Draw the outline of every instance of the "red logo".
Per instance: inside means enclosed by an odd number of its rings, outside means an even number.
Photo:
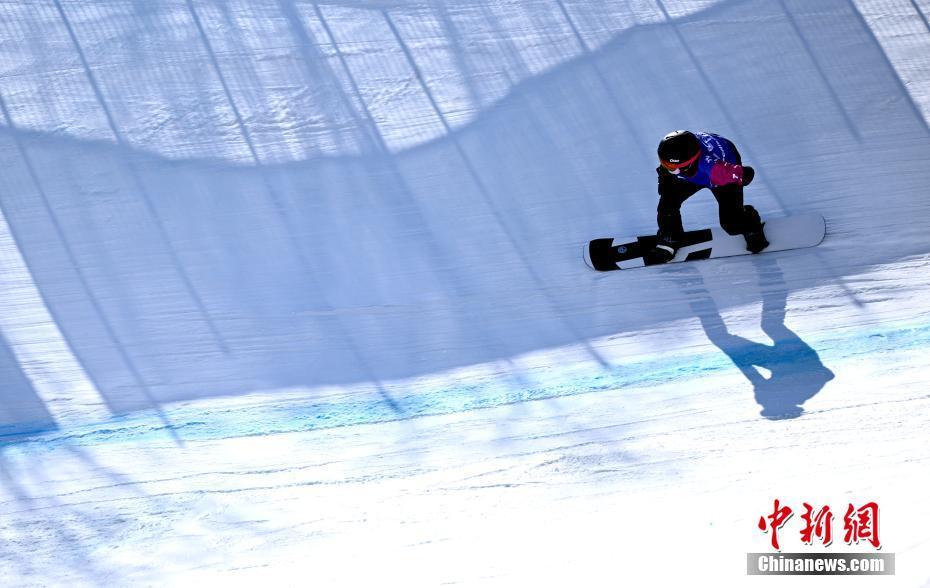
[[[861,541],[867,542],[877,549],[882,548],[879,536],[879,508],[877,502],[869,502],[857,509],[853,504],[849,504],[843,519],[844,542],[849,545],[857,544]],[[829,506],[825,505],[817,509],[811,504],[803,502],[804,513],[800,517],[804,524],[800,531],[800,537],[803,544],[813,545],[815,541],[825,547],[833,543],[833,527],[834,515]],[[757,525],[760,530],[771,535],[771,544],[774,549],[780,551],[778,531],[792,518],[793,512],[791,506],[783,505],[776,499],[771,513],[760,517]]]

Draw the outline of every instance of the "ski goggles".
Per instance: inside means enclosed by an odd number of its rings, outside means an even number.
[[[701,153],[699,152],[689,159],[682,162],[676,163],[660,160],[660,165],[673,174],[677,174],[681,170],[690,166],[700,157]]]

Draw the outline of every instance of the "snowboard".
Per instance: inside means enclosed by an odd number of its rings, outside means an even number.
[[[584,262],[595,271],[610,271],[662,264],[646,264],[642,255],[656,246],[656,235],[629,238],[601,238],[590,241],[584,248]],[[824,239],[826,227],[822,214],[810,213],[765,220],[764,232],[770,244],[762,253],[817,246]],[[751,254],[747,249],[743,235],[729,235],[719,227],[685,232],[682,243],[671,263]]]

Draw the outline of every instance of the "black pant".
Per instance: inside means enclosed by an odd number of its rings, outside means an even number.
[[[676,183],[675,187],[660,191],[660,199],[657,211],[657,217],[660,239],[671,241],[680,240],[683,229],[680,211],[682,204],[703,187],[678,180],[672,180]],[[743,201],[743,186],[736,184],[710,189],[718,203],[720,225],[728,234],[735,235],[744,233],[750,228]],[[662,182],[660,178],[660,187]]]

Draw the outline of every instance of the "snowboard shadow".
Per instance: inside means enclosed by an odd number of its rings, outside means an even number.
[[[762,300],[761,329],[773,341],[771,345],[750,340],[730,332],[698,268],[686,265],[676,278],[688,295],[693,312],[697,315],[709,340],[729,357],[732,362],[752,384],[756,401],[762,407],[761,416],[773,420],[797,418],[803,414],[803,404],[822,390],[825,385],[835,377],[832,371],[824,365],[816,351],[785,324],[788,288],[775,258],[760,256],[755,260],[754,267],[757,271]],[[768,377],[759,369],[769,372]]]

